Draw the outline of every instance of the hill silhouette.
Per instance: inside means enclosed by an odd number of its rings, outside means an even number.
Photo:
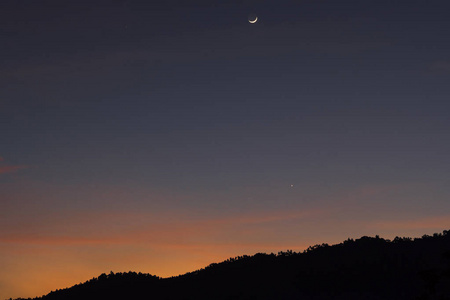
[[[132,272],[103,274],[84,283],[65,289],[53,291],[46,295],[35,299],[51,300],[68,299],[198,299],[316,299],[421,299],[450,299],[450,230],[431,236],[425,235],[421,238],[403,238],[397,237],[392,241],[377,237],[363,237],[356,240],[350,239],[332,246],[325,244],[313,246],[300,253],[290,251],[268,254],[261,253],[251,256],[242,256],[229,259],[220,263],[214,263],[202,269],[179,276],[164,279],[152,275]]]

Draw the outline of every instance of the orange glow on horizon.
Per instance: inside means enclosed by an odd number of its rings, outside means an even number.
[[[267,253],[288,250],[301,251],[315,244],[327,243],[332,244],[339,243],[348,238],[358,238],[364,235],[379,235],[385,238],[390,238],[407,233],[413,237],[439,232],[449,227],[447,215],[424,218],[396,214],[385,215],[385,221],[379,221],[379,215],[369,208],[358,206],[355,199],[384,195],[386,191],[395,190],[395,186],[368,186],[335,197],[329,205],[318,208],[282,210],[276,211],[267,210],[225,213],[219,211],[203,214],[193,211],[171,210],[147,212],[151,210],[85,212],[81,211],[64,211],[47,215],[34,214],[18,219],[2,221],[13,224],[8,230],[0,233],[0,256],[8,258],[0,263],[5,275],[0,275],[0,282],[4,287],[0,298],[41,296],[53,290],[67,287],[86,281],[103,273],[136,271],[164,277],[175,276],[200,269],[212,263],[217,263],[232,257],[263,252]],[[350,207],[361,212],[356,216],[347,209]],[[31,283],[24,288],[23,282]]]

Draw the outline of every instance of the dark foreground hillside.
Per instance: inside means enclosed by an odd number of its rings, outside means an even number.
[[[131,272],[103,274],[84,283],[65,289],[55,291],[37,299],[51,300],[56,299],[191,299],[201,300],[234,299],[361,299],[450,299],[450,230],[417,239],[397,238],[391,241],[376,237],[365,237],[355,240],[347,240],[340,244],[331,246],[324,244],[311,247],[302,253],[295,253],[290,251],[273,254],[259,254],[234,258],[218,264],[212,264],[204,269],[173,278],[162,279],[151,275]]]

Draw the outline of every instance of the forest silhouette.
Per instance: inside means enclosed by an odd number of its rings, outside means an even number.
[[[67,299],[201,299],[281,299],[385,299],[415,299],[419,300],[432,299],[450,299],[450,229],[442,233],[422,236],[422,238],[405,238],[397,237],[391,241],[383,238],[365,236],[355,240],[349,238],[340,244],[332,245],[324,244],[312,246],[300,253],[289,250],[273,254],[258,253],[252,256],[245,255],[229,259],[220,263],[214,263],[202,269],[171,278],[162,278],[152,275],[134,272],[102,274],[98,277],[71,287],[54,291],[41,297],[33,298],[46,300]]]

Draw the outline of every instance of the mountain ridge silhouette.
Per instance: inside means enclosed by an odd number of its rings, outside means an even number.
[[[324,244],[311,246],[303,252],[283,251],[273,254],[258,253],[251,256],[243,255],[217,263],[213,263],[204,268],[178,276],[163,278],[153,275],[133,272],[101,274],[100,276],[68,288],[52,291],[46,295],[34,298],[26,298],[36,300],[83,299],[251,299],[413,299],[421,300],[430,299],[450,299],[450,229],[430,236],[426,234],[420,238],[397,237],[391,241],[378,236],[372,237],[364,236],[355,240],[350,238],[339,244],[332,245]]]

